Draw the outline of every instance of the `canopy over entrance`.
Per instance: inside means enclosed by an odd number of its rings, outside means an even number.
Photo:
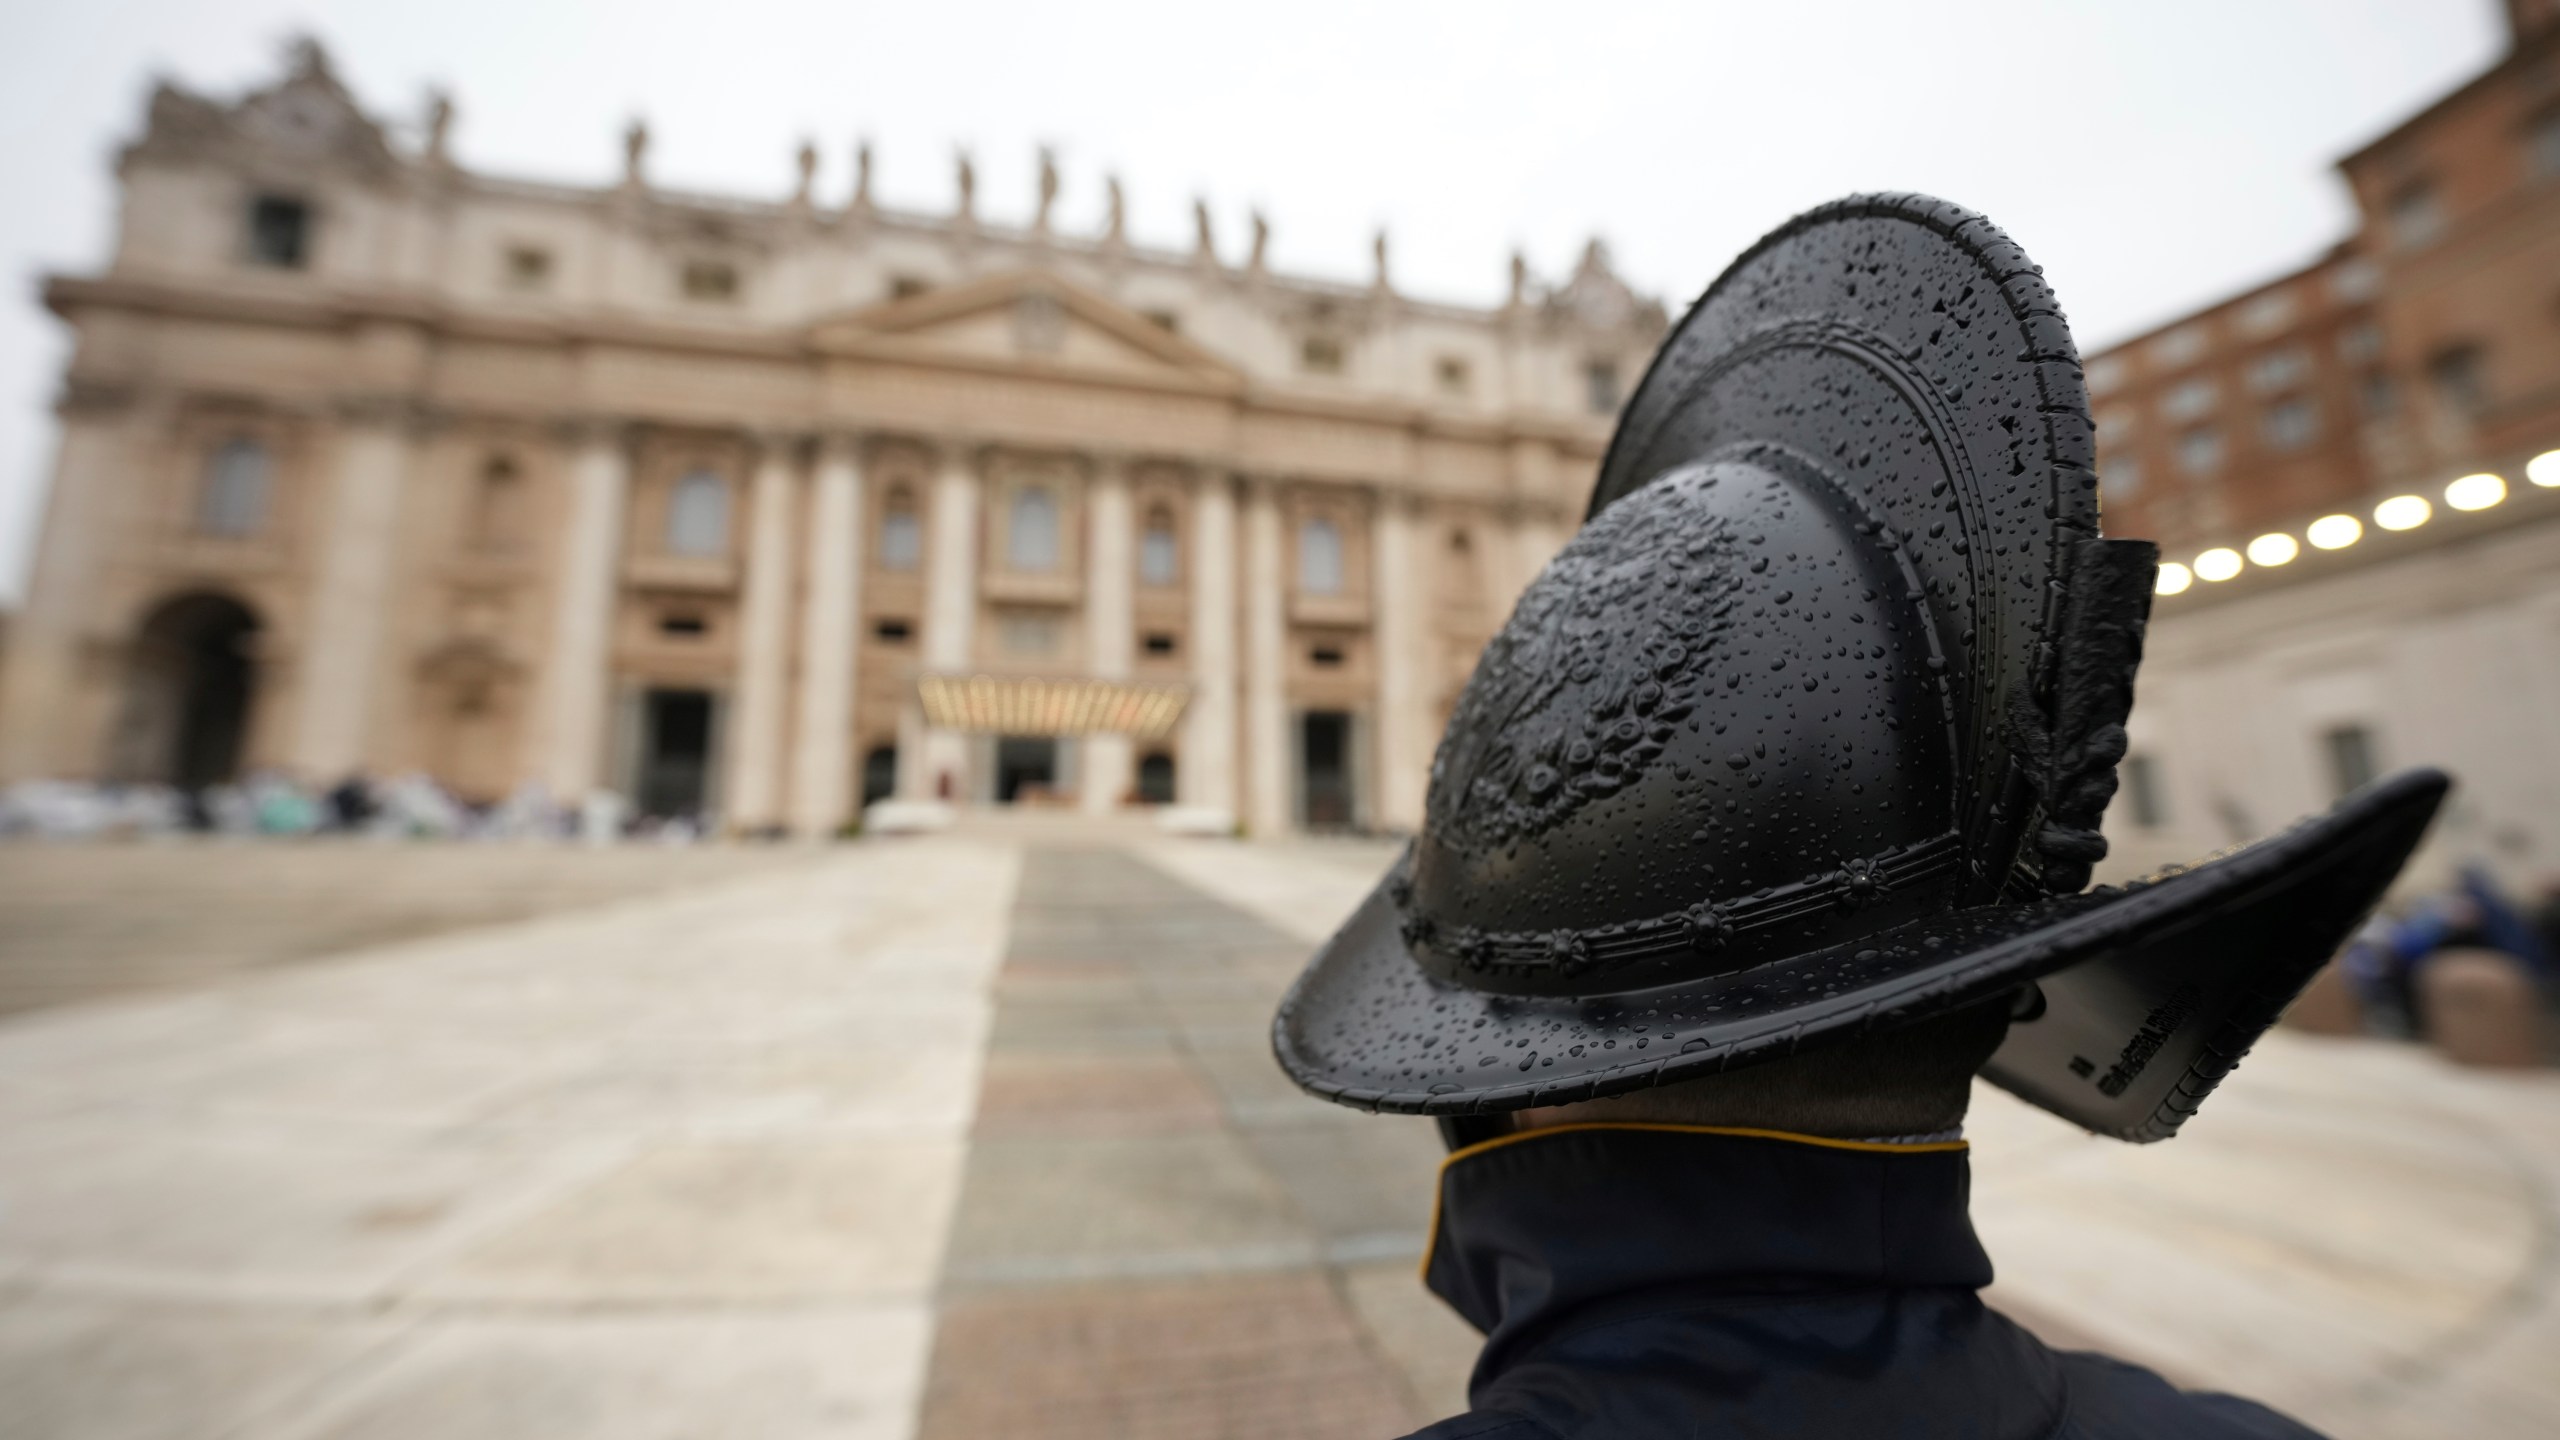
[[[1188,685],[1071,677],[968,675],[922,675],[916,684],[927,724],[936,729],[1017,736],[1113,733],[1155,740],[1171,732],[1188,701]]]

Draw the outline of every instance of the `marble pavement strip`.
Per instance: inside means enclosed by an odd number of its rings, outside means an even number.
[[[167,996],[65,1008],[0,1023],[0,1434],[77,1437],[908,1436],[922,1385],[935,1272],[958,1188],[1017,857],[1006,847],[942,840],[856,849],[708,888],[379,949]]]
[[[1303,957],[1304,943],[1116,848],[1033,849],[1019,888],[964,1191],[943,1274],[944,1299],[921,1429],[927,1440],[1033,1433],[1051,1439],[1390,1436],[1454,1409],[1475,1339],[1413,1281],[1439,1147],[1429,1125],[1354,1115],[1298,1096],[1270,1061],[1266,1028],[1276,997]]]

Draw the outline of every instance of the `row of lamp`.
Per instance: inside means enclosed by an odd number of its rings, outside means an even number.
[[[2250,541],[2243,551],[2221,546],[2197,554],[2190,563],[2164,562],[2159,569],[2156,588],[2159,595],[2176,595],[2189,589],[2196,581],[2221,582],[2238,576],[2247,566],[2274,567],[2289,563],[2301,553],[2301,542],[2288,532],[2270,532]],[[2507,497],[2508,485],[2499,474],[2483,472],[2457,478],[2443,489],[2443,504],[2458,511],[2479,511],[2495,507]],[[2434,516],[2434,505],[2422,495],[2402,494],[2382,501],[2372,511],[2372,524],[2386,531],[2409,531],[2424,525]],[[2301,540],[2320,550],[2340,550],[2357,543],[2365,533],[2364,523],[2343,512],[2316,519],[2306,529]],[[2560,449],[2537,454],[2526,466],[2527,479],[2537,487],[2560,490]]]

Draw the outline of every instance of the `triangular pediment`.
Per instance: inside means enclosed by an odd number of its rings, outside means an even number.
[[[1153,321],[1050,271],[1026,270],[990,276],[832,316],[811,327],[811,344],[820,351],[1088,374],[1095,377],[1215,387],[1239,383],[1241,373],[1219,357]]]

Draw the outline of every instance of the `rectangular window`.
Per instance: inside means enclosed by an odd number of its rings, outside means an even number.
[[[921,559],[921,529],[919,516],[910,508],[896,507],[888,511],[883,520],[879,543],[879,556],[882,567],[887,570],[901,571],[917,569]]]
[[[724,261],[710,260],[692,260],[685,263],[681,276],[682,292],[687,299],[714,303],[734,301],[739,295],[739,273],[735,266]]]
[[[2136,827],[2145,830],[2157,830],[2166,823],[2166,810],[2157,762],[2148,754],[2130,754],[2122,761],[2121,774],[2130,819]]]
[[[1061,628],[1056,617],[1043,614],[1008,614],[999,618],[999,645],[1006,653],[1027,656],[1047,656],[1058,652]]]
[[[2121,407],[2113,407],[2098,412],[2094,419],[2096,440],[2101,447],[2119,445],[2130,438],[2135,420],[2129,411]]]
[[[1181,329],[1179,317],[1176,313],[1170,310],[1155,309],[1142,312],[1143,318],[1160,329],[1170,334],[1179,334]]]
[[[891,278],[889,290],[890,300],[904,300],[925,294],[932,288],[929,282],[917,277],[902,275]]]
[[[2160,407],[2162,414],[2173,422],[2197,419],[2211,412],[2218,402],[2218,387],[2211,379],[2195,378],[2181,383],[2173,388],[2163,397]]]
[[[2441,352],[2428,366],[2429,381],[2439,399],[2448,408],[2460,414],[2472,414],[2486,407],[2488,398],[2482,351],[2478,345],[2463,345]]]
[[[2270,447],[2284,451],[2297,450],[2309,444],[2316,438],[2319,426],[2317,409],[2309,400],[2297,397],[2280,402],[2268,408],[2263,419],[2263,434]]]
[[[2292,319],[2296,310],[2295,297],[2289,289],[2280,289],[2261,296],[2244,306],[2238,314],[2238,325],[2244,333],[2254,336],[2268,335],[2284,328]]]
[[[507,248],[505,259],[505,277],[511,288],[530,291],[547,287],[552,270],[553,260],[550,250],[530,245],[514,245]]]
[[[1144,636],[1142,644],[1145,653],[1151,656],[1165,657],[1175,655],[1177,648],[1176,637],[1170,633],[1152,632]]]
[[[2100,471],[2100,485],[2102,498],[2106,501],[2123,502],[2131,501],[2140,493],[2142,482],[2142,468],[2137,457],[2126,455],[2104,461]]]
[[[1462,395],[1469,391],[1471,383],[1471,368],[1463,357],[1443,355],[1437,360],[1435,370],[1439,387],[1445,394]]]
[[[912,636],[912,627],[909,621],[899,618],[885,618],[875,622],[873,632],[876,639],[885,644],[905,644]]]
[[[1329,337],[1315,336],[1304,339],[1301,349],[1301,366],[1306,372],[1317,374],[1340,374],[1344,367],[1343,351],[1339,342]]]
[[[2180,327],[2161,336],[2150,343],[2148,354],[2152,363],[2162,369],[2173,369],[2191,362],[2203,354],[2209,339],[2209,330],[2204,322],[2199,321]]]
[[[2218,430],[2208,426],[2189,430],[2179,438],[2177,450],[2180,465],[2187,473],[2200,476],[2210,474],[2219,469],[2224,453],[2223,440]]]
[[[2441,199],[2431,181],[2420,180],[2408,183],[2395,192],[2388,202],[2387,221],[2393,243],[2401,250],[2414,250],[2433,243],[2443,232],[2445,220]]]
[[[278,268],[299,269],[307,266],[309,250],[310,206],[298,198],[261,194],[252,200],[249,218],[248,251],[252,262]]]
[[[2396,412],[2399,397],[2397,387],[2390,375],[2377,372],[2365,376],[2360,383],[2359,394],[2364,411],[2368,417],[2378,419],[2389,417]]]
[[[697,638],[707,634],[708,622],[702,615],[690,613],[671,613],[661,617],[658,628],[662,635],[678,638]]]
[[[1586,403],[1592,413],[1602,415],[1615,415],[1621,402],[1618,366],[1612,361],[1594,360],[1585,366]]]
[[[1151,523],[1142,536],[1140,550],[1140,576],[1142,583],[1152,587],[1172,586],[1178,579],[1178,541],[1169,523],[1159,525]]]
[[[2546,110],[2533,121],[2528,132],[2528,161],[2531,174],[2540,180],[2560,179],[2560,106]]]
[[[1344,653],[1338,646],[1321,645],[1311,648],[1309,659],[1312,665],[1321,668],[1339,668],[1344,662]]]
[[[2247,378],[2250,389],[2258,393],[2267,393],[2284,390],[2300,384],[2310,373],[2309,356],[2299,347],[2289,346],[2284,348],[2265,352],[2253,360],[2248,367]]]
[[[2088,363],[2085,377],[2087,388],[2092,396],[2102,397],[2119,388],[2125,377],[2126,363],[2122,355],[2109,355]]]
[[[2323,733],[2322,742],[2335,798],[2342,798],[2372,781],[2378,773],[2376,748],[2370,728],[2359,724],[2348,724],[2330,728]]]

